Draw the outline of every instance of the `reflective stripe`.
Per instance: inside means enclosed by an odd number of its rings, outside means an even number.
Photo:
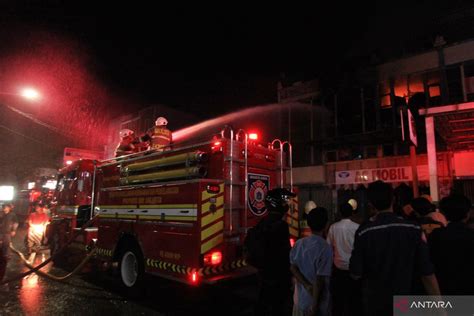
[[[112,214],[127,215],[131,215],[164,216],[176,216],[193,217],[197,217],[197,209],[180,208],[168,209],[107,209],[101,208],[100,214]]]
[[[201,227],[203,227],[214,221],[223,217],[224,211],[222,207],[221,209],[220,209],[214,213],[210,213],[205,216],[201,218]]]
[[[57,210],[58,213],[66,214],[77,215],[78,211],[78,207],[77,205],[75,206],[61,206],[60,209]]]
[[[369,231],[387,228],[392,227],[405,227],[414,228],[418,230],[420,230],[420,227],[416,225],[412,224],[397,223],[393,223],[391,224],[381,225],[367,228],[361,231],[360,231],[358,235],[360,236],[365,233]]]
[[[201,254],[203,254],[205,253],[209,250],[213,248],[223,242],[224,236],[223,238],[223,234],[220,234],[206,242],[201,245]]]
[[[224,203],[224,198],[225,197],[221,196],[217,198],[215,203],[207,202],[203,204],[202,203],[201,209],[201,213],[204,213],[210,211],[210,208],[211,204],[215,204],[217,209],[218,208],[221,207]]]
[[[223,221],[219,221],[210,227],[206,229],[201,232],[201,241],[202,241],[213,235],[218,232],[223,231],[224,227],[224,223]]]
[[[168,209],[113,209],[107,208],[105,210],[103,206],[99,214],[99,218],[109,218],[132,219],[136,219],[138,216],[138,219],[149,220],[174,221],[197,221],[197,209],[186,209],[182,208]]]

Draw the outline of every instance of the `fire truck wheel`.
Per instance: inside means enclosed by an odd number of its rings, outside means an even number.
[[[120,268],[119,266],[121,280],[126,289],[133,291],[140,289],[143,278],[144,272],[144,266],[142,257],[140,251],[139,251],[133,247],[124,250],[120,262]],[[133,295],[134,293],[129,291],[129,293]]]

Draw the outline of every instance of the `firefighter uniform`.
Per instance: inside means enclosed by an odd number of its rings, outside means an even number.
[[[122,139],[122,140],[117,147],[115,151],[115,157],[117,157],[130,154],[137,152],[136,148],[133,142],[133,139],[132,141],[127,139]]]
[[[139,141],[138,139],[134,137],[134,132],[128,129],[124,129],[119,132],[119,133],[121,140],[117,147],[115,151],[115,157],[124,156],[122,155],[127,155],[138,152],[138,145]]]
[[[43,243],[43,239],[45,235],[46,226],[49,222],[48,214],[44,213],[43,205],[39,204],[36,208],[36,212],[29,215],[28,221],[29,227],[27,237],[27,246],[28,254],[30,255],[39,251]]]
[[[162,151],[171,144],[172,140],[172,132],[164,126],[155,126],[149,130],[147,134],[149,135],[150,139],[150,149],[154,149],[158,151]]]
[[[172,141],[172,132],[166,127],[168,123],[167,119],[163,117],[158,117],[155,122],[155,126],[147,131],[146,138],[145,140],[151,144],[149,149],[153,149],[157,151],[163,151],[169,147]]]

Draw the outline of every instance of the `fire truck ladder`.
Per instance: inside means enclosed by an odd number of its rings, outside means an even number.
[[[292,154],[292,146],[290,142],[286,141],[282,141],[279,139],[274,139],[269,145],[270,148],[274,150],[279,150],[280,152],[280,182],[279,180],[280,187],[284,187],[285,186],[284,179],[284,170],[289,170],[290,172],[290,190],[293,191],[293,177]],[[284,159],[283,152],[284,154],[285,145],[287,145],[288,149],[289,158],[288,159],[288,168],[285,168]],[[276,144],[278,144],[278,147],[275,147]]]
[[[244,189],[244,207],[243,222],[241,226],[246,232],[247,228],[248,193],[248,135],[242,128],[234,135],[233,128],[227,125],[221,130],[221,137],[226,138],[230,140],[230,145],[229,156],[225,157],[225,161],[228,161],[229,165],[229,172],[227,184],[229,188],[229,194],[228,207],[227,207],[229,214],[229,228],[227,232],[228,235],[234,235],[234,230],[233,213],[235,204],[234,203],[234,187],[236,186]],[[234,178],[234,169],[237,164],[237,173],[239,170],[238,166],[243,163],[244,165],[244,182],[236,182]],[[242,160],[238,158],[239,152],[235,152],[236,142],[241,142],[244,141],[244,159]]]

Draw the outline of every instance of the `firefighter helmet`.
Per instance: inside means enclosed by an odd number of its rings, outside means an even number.
[[[357,209],[358,205],[357,201],[354,199],[349,199],[348,202],[348,204],[350,204],[352,208],[353,212],[354,211]]]
[[[121,138],[124,138],[132,135],[135,133],[132,130],[128,129],[123,129],[121,130],[120,130],[119,134]]]
[[[265,204],[268,206],[266,207],[276,211],[286,212],[288,209],[288,203],[289,199],[296,196],[294,193],[284,188],[275,188],[277,189],[269,190],[265,198]]]
[[[305,210],[304,208],[305,214],[309,214],[310,211],[317,207],[316,203],[314,201],[310,200],[305,203]]]
[[[166,126],[168,123],[167,119],[163,117],[158,117],[155,122],[155,125],[158,126]]]

